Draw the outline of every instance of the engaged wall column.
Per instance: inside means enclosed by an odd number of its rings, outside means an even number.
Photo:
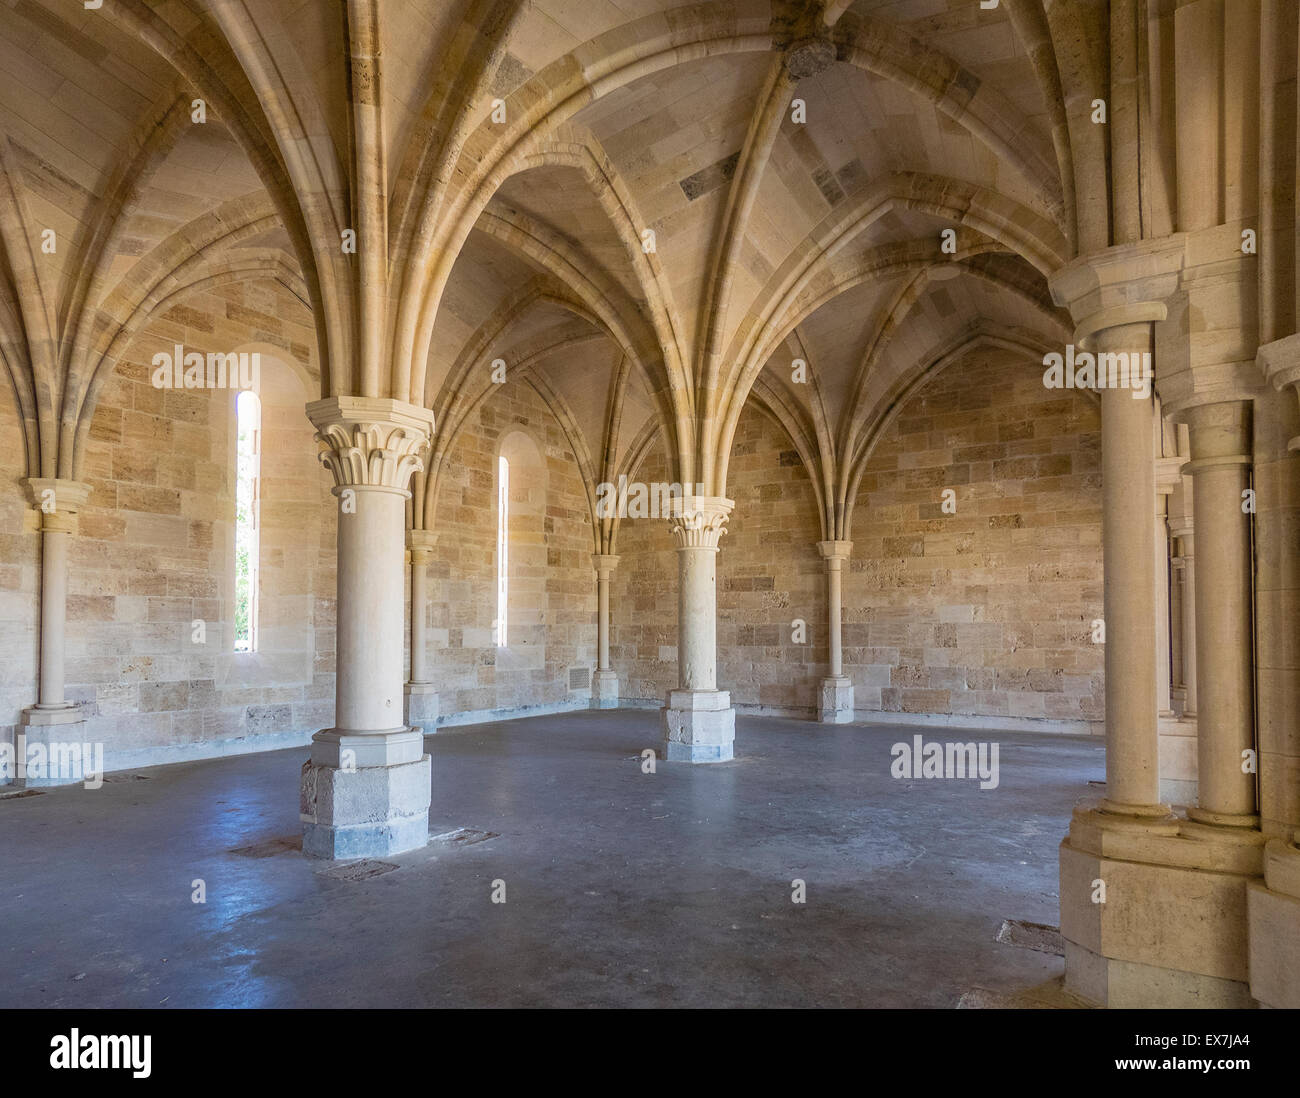
[[[422,529],[407,530],[406,538],[410,559],[410,678],[405,687],[405,721],[429,735],[435,731],[439,714],[439,694],[429,672],[427,629],[428,608],[427,577],[436,537],[433,532]]]
[[[824,541],[817,544],[824,561],[827,578],[829,655],[829,676],[822,680],[819,719],[825,723],[848,723],[854,719],[854,691],[852,680],[843,675],[842,640],[842,573],[852,549],[852,541]]]
[[[597,578],[598,600],[598,662],[593,681],[593,704],[598,708],[617,708],[619,699],[619,687],[618,678],[610,663],[610,590],[613,573],[619,561],[618,555],[593,554],[592,561]]]
[[[60,785],[82,780],[85,718],[79,705],[67,700],[65,690],[66,644],[65,646],[69,543],[76,527],[75,514],[83,508],[90,493],[90,485],[65,479],[33,478],[26,482],[40,520],[41,546],[39,669],[37,705],[24,710],[19,727],[20,743],[16,743],[14,773],[0,775],[0,782],[13,781],[26,786]]]
[[[1187,812],[1197,822],[1227,826],[1254,827],[1258,822],[1255,788],[1256,767],[1243,765],[1254,744],[1254,691],[1252,609],[1251,509],[1247,505],[1246,491],[1250,486],[1251,454],[1249,406],[1244,400],[1196,406],[1182,414],[1190,427],[1191,459],[1185,470],[1191,475],[1197,527],[1197,576],[1195,606],[1197,645],[1198,765],[1198,805]]]

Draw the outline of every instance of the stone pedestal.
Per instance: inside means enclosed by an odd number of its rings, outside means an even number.
[[[404,688],[405,705],[404,718],[407,725],[418,728],[426,735],[436,732],[440,711],[439,693],[434,683],[422,682],[407,682]]]
[[[426,843],[431,789],[430,758],[423,753],[423,731],[405,723],[408,696],[403,686],[403,570],[406,487],[414,470],[420,469],[433,425],[432,412],[389,399],[336,397],[308,404],[307,414],[317,428],[321,459],[333,475],[338,499],[336,727],[315,734],[310,758],[303,767],[300,806],[305,854],[329,858],[391,855]]]
[[[25,709],[16,732],[13,771],[6,776],[0,774],[0,784],[11,783],[20,788],[34,788],[83,783],[89,771],[92,775],[103,774],[103,746],[87,742],[88,723],[79,704],[69,703],[58,707],[43,708],[38,706]]]
[[[662,714],[665,742],[665,758],[670,761],[715,762],[733,759],[735,715],[728,692],[716,689],[716,558],[719,543],[734,502],[720,497],[684,496],[670,500],[670,517],[679,559],[679,689],[671,691]]]
[[[667,707],[662,711],[665,736],[665,760],[696,763],[728,761],[734,757],[735,711],[731,708],[729,692],[713,690],[674,690],[669,693]]]
[[[612,670],[598,670],[593,674],[592,691],[592,703],[594,708],[603,709],[610,709],[617,708],[619,704],[619,681],[617,673]]]
[[[300,813],[303,824],[303,850],[311,856],[338,859],[386,855],[420,847],[427,841],[431,783],[431,759],[423,751],[423,734],[419,729],[405,728],[394,732],[351,734],[328,729],[313,736],[312,756],[302,767]]]
[[[1294,841],[1290,843],[1275,839],[1267,843],[1264,853],[1264,881],[1252,881],[1247,887],[1247,916],[1249,936],[1249,966],[1251,995],[1262,1004],[1275,1008],[1300,1009],[1300,849]]]
[[[1077,995],[1112,1008],[1252,1007],[1246,928],[1247,887],[1260,871],[1262,841],[1258,831],[1205,826],[1172,818],[1142,822],[1111,818],[1098,804],[1077,807],[1069,834],[1060,847],[1061,932],[1066,944],[1066,987]]]
[[[839,724],[852,722],[854,718],[854,687],[851,679],[843,676],[821,679],[821,688],[819,712],[819,720],[824,723],[834,723]]]

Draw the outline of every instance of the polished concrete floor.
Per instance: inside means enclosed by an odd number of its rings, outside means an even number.
[[[658,744],[658,713],[649,710],[545,716],[450,730],[427,739],[433,759],[432,832],[494,832],[432,843],[420,851],[348,870],[354,881],[296,852],[298,776],[305,749],[190,763],[118,775],[97,791],[74,787],[0,802],[0,1007],[587,1006],[952,1006],[975,988],[997,996],[1051,984],[1064,967],[1059,957],[994,941],[1003,918],[1057,923],[1057,850],[1074,804],[1103,773],[1103,745],[1097,738],[1001,734],[1001,784],[989,791],[970,781],[891,779],[890,748],[919,732],[743,717],[737,721],[737,761],[705,766],[659,763],[655,775],[642,774],[640,751]],[[988,738],[933,728],[927,741]],[[806,904],[790,902],[795,878],[806,881]],[[491,902],[498,881],[504,881],[506,903]],[[207,902],[191,900],[202,880]]]

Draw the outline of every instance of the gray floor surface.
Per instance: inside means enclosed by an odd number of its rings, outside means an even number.
[[[1003,918],[1057,924],[1057,850],[1075,802],[1104,774],[1104,746],[1099,738],[1011,733],[1000,735],[1001,785],[982,791],[974,781],[894,779],[890,748],[922,732],[927,742],[989,739],[956,730],[835,726],[771,718],[738,718],[735,762],[696,766],[658,762],[655,775],[643,774],[640,751],[660,745],[657,712],[625,710],[543,716],[446,730],[426,739],[433,761],[432,834],[473,830],[495,835],[438,841],[419,851],[339,872],[296,851],[300,749],[188,763],[116,775],[98,791],[74,787],[0,801],[0,1007],[767,1006],[952,1007],[972,988],[1006,995],[1052,982],[1064,968],[1059,957],[994,941]],[[790,901],[795,878],[806,881],[806,904]],[[506,903],[491,902],[496,881],[504,881]],[[207,903],[191,901],[201,879]]]

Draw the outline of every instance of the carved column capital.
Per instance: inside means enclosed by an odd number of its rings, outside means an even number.
[[[308,417],[317,429],[316,439],[320,448],[319,459],[330,470],[335,482],[335,494],[345,488],[378,488],[409,495],[408,486],[412,473],[424,470],[424,459],[434,427],[434,415],[429,410],[391,399],[339,396],[309,403],[306,410]]]
[[[720,537],[726,532],[726,524],[734,507],[734,501],[721,497],[688,495],[670,497],[668,517],[678,549],[701,548],[717,549]]]
[[[620,560],[619,556],[607,554],[592,554],[592,561],[593,568],[599,578],[606,578],[616,569]]]
[[[852,541],[836,540],[822,541],[817,543],[818,549],[826,565],[827,569],[838,568],[850,557],[853,545]]]
[[[1182,464],[1182,472],[1187,475],[1193,475],[1200,470],[1228,465],[1250,465],[1253,461],[1250,430],[1250,406],[1245,400],[1229,400],[1220,402],[1200,404],[1184,410],[1180,418],[1190,427],[1191,460]]]
[[[83,482],[57,478],[27,478],[25,483],[34,507],[41,515],[40,529],[44,532],[72,532],[75,528],[75,516],[85,505],[91,491],[91,486]]]
[[[430,559],[437,540],[436,533],[423,529],[408,529],[406,533],[406,542],[411,561],[418,564],[425,563]]]
[[[1178,290],[1186,253],[1186,235],[1179,233],[1166,237],[1115,246],[1093,254],[1079,257],[1058,270],[1049,279],[1051,294],[1056,303],[1069,310],[1076,326],[1073,341],[1081,347],[1090,335],[1107,328],[1138,323],[1151,323],[1166,319],[1168,301]]]
[[[1258,347],[1256,360],[1267,381],[1280,391],[1290,385],[1296,397],[1300,400],[1300,334],[1294,334]],[[1292,451],[1300,451],[1300,435],[1289,440],[1288,449]]]
[[[1186,461],[1186,457],[1175,456],[1155,459],[1156,475],[1156,490],[1157,496],[1171,496],[1175,490],[1181,483],[1182,469]],[[1160,505],[1157,501],[1157,508],[1160,509]]]

